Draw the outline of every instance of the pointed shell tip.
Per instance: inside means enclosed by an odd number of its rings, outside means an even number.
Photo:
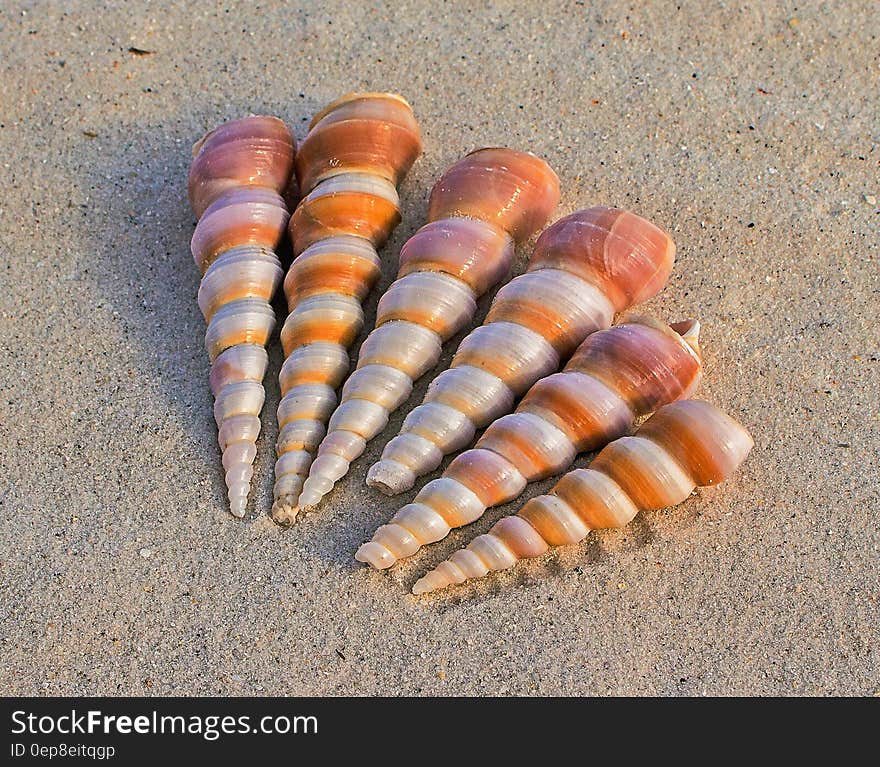
[[[282,497],[276,500],[272,507],[271,514],[272,519],[278,524],[284,526],[289,526],[294,523],[299,512],[299,508],[293,500]]]
[[[383,546],[375,541],[370,541],[361,545],[355,555],[357,560],[368,564],[374,568],[380,570],[389,568],[397,561],[396,557]]]

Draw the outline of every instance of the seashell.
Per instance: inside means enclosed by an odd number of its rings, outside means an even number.
[[[410,396],[414,381],[437,364],[443,344],[473,318],[478,298],[507,274],[512,263],[515,243],[531,236],[545,222],[559,198],[559,179],[544,161],[532,155],[499,148],[474,151],[449,168],[433,188],[429,206],[430,221],[412,236],[401,250],[398,277],[378,303],[376,326],[362,346],[357,367],[343,386],[340,404],[330,419],[328,432],[304,482],[298,505],[308,511],[347,473],[350,463],[362,453],[368,441],[384,430],[390,414]]]
[[[228,122],[208,133],[194,145],[188,184],[189,197],[193,211],[200,218],[211,203],[225,191],[249,186],[283,193],[290,179],[295,152],[294,140],[287,126],[278,118],[263,116],[252,116]]]
[[[281,193],[286,189],[293,170],[294,140],[284,123],[274,117],[250,117],[225,124],[205,136],[195,146],[189,181],[190,202],[199,219],[190,247],[202,274],[197,301],[208,325],[204,342],[212,364],[210,382],[215,401],[214,409],[231,511],[237,517],[244,516],[256,452],[255,443],[260,430],[259,416],[265,397],[262,382],[268,361],[265,346],[276,322],[270,302],[284,272],[275,251],[290,218]]]
[[[673,400],[689,396],[700,382],[701,362],[697,344],[698,322],[678,323],[675,330],[651,319],[637,318],[588,336],[563,371],[540,380],[532,387],[514,412],[493,422],[473,448],[455,458],[441,477],[429,483],[357,552],[356,559],[382,569],[417,551],[421,546],[444,538],[451,528],[463,526],[482,516],[486,508],[513,500],[521,494],[528,483],[556,474],[569,467],[578,453],[593,450],[630,431],[636,419]],[[443,442],[440,447],[445,450],[452,442]],[[447,430],[455,440],[454,428]]]
[[[477,537],[415,583],[412,592],[419,595],[514,566],[520,559],[540,556],[551,547],[572,544],[584,539],[591,530],[626,526],[640,510],[658,509],[679,504],[689,497],[695,487],[718,484],[731,475],[745,459],[753,446],[753,440],[741,425],[715,407],[703,401],[687,400],[662,406],[633,436],[621,437],[603,449],[587,469],[577,469],[566,474],[547,495],[542,495],[528,501],[517,514],[501,518],[488,533]]]
[[[526,273],[515,278],[498,292],[485,321],[462,341],[449,369],[439,374],[430,386],[422,403],[409,414],[398,435],[388,442],[379,461],[368,471],[367,484],[392,496],[411,488],[418,477],[438,468],[444,455],[470,444],[477,429],[510,412],[515,401],[537,380],[557,370],[587,335],[611,325],[613,314],[650,298],[664,286],[673,266],[675,247],[669,236],[647,220],[617,208],[595,207],[569,215],[550,226],[538,239]]]
[[[325,434],[327,422],[337,402],[335,391],[349,371],[348,349],[364,325],[361,304],[380,274],[379,249],[401,218],[397,188],[421,150],[421,136],[410,105],[401,97],[393,94],[365,93],[346,95],[317,114],[295,160],[301,197],[289,224],[295,258],[283,282],[289,313],[280,335],[286,358],[280,376],[282,399],[278,409],[279,423],[273,517],[277,522],[291,523],[296,516],[296,502],[316,449]]]

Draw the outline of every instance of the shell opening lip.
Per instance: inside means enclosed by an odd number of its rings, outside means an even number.
[[[504,151],[523,155],[544,161],[539,157],[530,151],[524,150],[517,150],[509,147],[497,145],[492,146],[484,146],[476,148],[465,154],[464,157],[468,157],[486,151]]]
[[[465,155],[463,159],[487,151],[500,151],[509,152],[515,155],[520,155],[541,162],[559,184],[559,178],[554,169],[541,157],[529,151],[514,149],[504,146],[483,146],[472,150]]]
[[[701,329],[701,325],[699,321],[695,319],[689,319],[669,324],[671,329],[678,333],[695,354],[700,355],[699,337]]]

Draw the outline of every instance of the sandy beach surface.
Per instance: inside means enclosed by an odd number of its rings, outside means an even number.
[[[422,694],[775,694],[880,694],[880,548],[878,267],[880,128],[877,96],[880,17],[871,2],[497,2],[281,3],[90,2],[4,3],[0,18],[0,692],[11,694]],[[675,275],[644,311],[670,321],[696,316],[703,324],[706,373],[701,393],[750,427],[757,446],[736,477],[671,509],[645,514],[627,529],[604,533],[482,582],[418,600],[408,593],[418,576],[517,506],[499,508],[386,574],[355,563],[353,551],[413,493],[390,500],[363,485],[367,469],[427,387],[429,375],[318,512],[285,531],[269,520],[280,344],[273,338],[255,482],[246,520],[227,514],[190,240],[195,222],[185,194],[191,143],[222,121],[254,112],[279,115],[303,138],[309,117],[336,96],[354,89],[399,91],[411,101],[425,134],[424,153],[401,188],[405,219],[383,251],[383,281],[366,303],[370,326],[380,292],[393,278],[399,246],[424,222],[428,190],[444,167],[475,147],[501,144],[538,153],[555,166],[564,189],[555,217],[598,203],[628,207],[671,231],[679,247]]]

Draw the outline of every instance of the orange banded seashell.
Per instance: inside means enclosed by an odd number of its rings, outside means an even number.
[[[257,116],[231,121],[207,134],[195,145],[189,179],[189,193],[193,210],[199,218],[191,243],[192,254],[202,274],[197,301],[208,325],[204,342],[212,364],[210,381],[231,513],[240,518],[245,512],[260,426],[260,414],[265,397],[262,381],[268,361],[265,346],[274,327],[275,317],[270,303],[283,273],[275,251],[284,234],[289,215],[281,194],[287,189],[293,169],[295,141],[283,122],[273,117]]]
[[[540,556],[552,547],[572,544],[583,540],[591,530],[626,526],[640,511],[677,505],[689,497],[695,487],[717,484],[729,477],[745,459],[753,446],[753,439],[740,424],[715,407],[703,401],[685,400],[663,406],[632,436],[621,437],[604,448],[587,468],[574,470],[565,475],[548,494],[531,499],[514,515],[502,517],[487,534],[478,536],[465,548],[461,549],[416,582],[412,590],[414,594],[424,594],[514,566],[519,560]]]
[[[440,478],[429,483],[357,552],[357,559],[383,569],[416,552],[422,545],[442,539],[451,529],[471,522],[480,517],[486,509],[516,499],[528,483],[560,473],[571,465],[578,453],[593,450],[630,431],[637,419],[660,406],[691,394],[701,378],[701,362],[697,344],[698,324],[693,321],[679,325],[678,332],[653,320],[639,318],[587,336],[563,371],[542,379],[531,388],[514,413],[499,418],[488,427],[474,448],[456,457]],[[417,535],[414,530],[428,530],[428,535]]]
[[[381,274],[378,251],[400,220],[400,204],[396,187],[401,182],[421,150],[420,130],[408,102],[394,93],[354,93],[333,102],[312,120],[311,127],[297,155],[296,166],[301,198],[289,223],[295,258],[283,283],[289,311],[280,335],[285,356],[280,376],[282,399],[278,408],[279,436],[277,440],[273,516],[276,521],[290,523],[296,515],[296,501],[316,449],[326,431],[327,421],[336,405],[336,390],[349,370],[348,350],[363,326],[362,302]]]

